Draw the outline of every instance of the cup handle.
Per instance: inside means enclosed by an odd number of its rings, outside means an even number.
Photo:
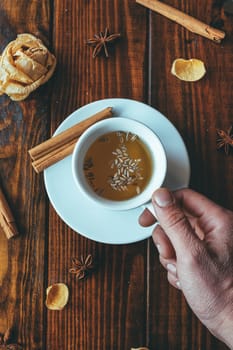
[[[143,205],[143,209],[146,209],[150,211],[151,213],[156,219],[157,220],[157,216],[156,216],[152,202],[149,202]],[[154,227],[155,227],[159,225],[159,224],[158,220],[155,224]]]
[[[157,221],[157,219],[153,206],[152,202],[151,201],[149,202],[144,205],[143,204],[143,208],[149,210],[156,219]],[[155,227],[153,228],[157,227],[159,224],[158,220],[154,225],[153,227]]]
[[[144,208],[149,210],[153,215],[154,216],[156,217],[152,202],[148,202],[148,203],[144,205]]]

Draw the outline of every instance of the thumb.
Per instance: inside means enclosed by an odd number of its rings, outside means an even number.
[[[152,197],[152,201],[157,218],[159,223],[170,240],[175,250],[177,255],[184,255],[186,252],[190,254],[196,250],[201,243],[201,242],[198,238],[181,208],[177,204],[173,195],[170,191],[165,188],[161,188],[154,192]]]

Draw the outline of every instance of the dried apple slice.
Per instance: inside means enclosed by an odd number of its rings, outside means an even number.
[[[49,50],[43,45],[42,41],[30,34],[19,34],[16,39],[10,42],[5,48],[0,58],[0,95],[4,93],[8,95],[13,100],[19,101],[24,99],[33,91],[41,85],[48,81],[55,69],[56,64],[56,60],[55,56],[51,54]]]
[[[63,283],[55,283],[57,284],[53,284],[47,288],[46,293],[47,297],[46,298],[46,303],[45,303],[48,309],[53,310],[61,310],[64,308],[68,301],[69,295],[69,290],[67,286]]]
[[[205,76],[206,70],[204,63],[204,62],[198,59],[192,59],[186,60],[181,58],[177,58],[179,59],[174,60],[173,65],[172,63],[171,73],[181,80],[189,82],[194,82],[199,80]]]

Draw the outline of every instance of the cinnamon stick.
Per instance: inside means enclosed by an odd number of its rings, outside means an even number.
[[[72,153],[76,143],[78,139],[75,139],[56,149],[36,160],[32,162],[32,166],[37,173],[43,172],[42,171],[51,165],[63,159]]]
[[[17,235],[18,235],[18,231],[12,213],[5,197],[0,187],[0,225],[2,228],[7,238],[9,239]]]
[[[212,27],[209,25],[177,9],[160,1],[156,0],[136,0],[136,2],[172,20],[181,25],[190,31],[194,33],[202,36],[214,41],[218,43],[225,37],[225,33],[222,31]]]
[[[99,112],[55,136],[51,138],[29,150],[29,153],[33,161],[32,163],[33,167],[37,173],[42,171],[49,166],[62,159],[68,155],[72,153],[74,147],[80,135],[90,126],[98,121],[111,117],[113,114],[111,107],[107,107]]]

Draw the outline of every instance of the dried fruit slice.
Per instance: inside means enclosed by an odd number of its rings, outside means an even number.
[[[191,59],[187,60],[180,58],[178,58],[173,62],[171,70],[171,73],[181,80],[186,81],[192,82],[200,80],[200,79],[205,75],[206,71],[205,67],[204,62],[198,59]]]
[[[0,58],[0,96],[4,93],[8,95],[13,100],[19,101],[24,99],[33,91],[41,85],[48,81],[48,80],[52,75],[55,69],[56,64],[56,60],[55,56],[51,54],[49,50],[43,45],[42,41],[30,34],[24,33],[26,34],[19,34],[16,39],[10,42],[5,48]]]
[[[48,309],[53,310],[61,310],[64,308],[68,301],[69,295],[69,290],[67,286],[65,284],[61,283],[57,283],[48,287],[46,291],[47,296],[46,299],[46,305]]]

